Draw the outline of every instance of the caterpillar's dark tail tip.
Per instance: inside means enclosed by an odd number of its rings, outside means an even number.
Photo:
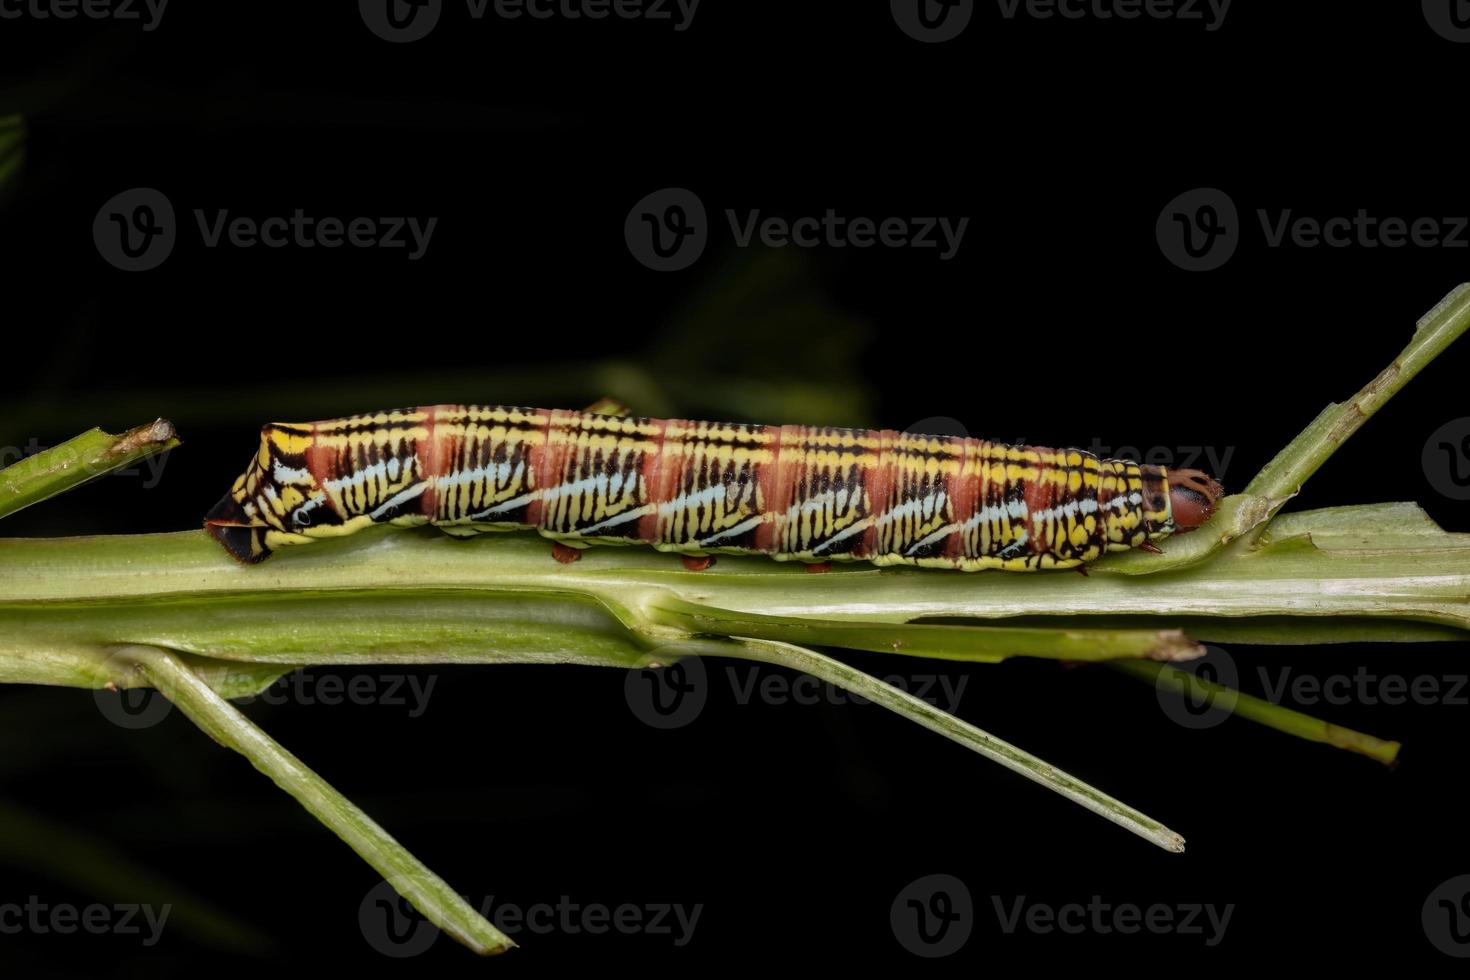
[[[219,542],[233,558],[243,563],[252,564],[262,561],[272,553],[264,541],[264,528],[251,525],[237,503],[228,494],[208,512],[204,520],[204,529]]]
[[[1183,531],[1195,528],[1209,520],[1224,492],[1222,485],[1208,474],[1198,470],[1169,470],[1168,475],[1172,520],[1178,530]]]

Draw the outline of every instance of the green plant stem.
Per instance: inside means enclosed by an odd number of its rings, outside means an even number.
[[[187,664],[173,652],[153,647],[131,646],[117,650],[113,661],[122,668],[134,667],[151,685],[171,700],[196,724],[219,743],[245,756],[253,766],[271,779],[350,846],[434,924],[482,956],[501,952],[515,945],[442,880],[408,852],[379,825],[213,691]]]
[[[160,688],[217,741],[243,753],[361,854],[435,923],[481,953],[510,944],[372,821],[231,708],[219,693],[254,690],[293,665],[352,662],[572,662],[630,666],[668,659],[690,644],[804,671],[865,696],[1046,786],[1169,850],[1182,849],[1182,839],[1162,825],[1005,742],[799,643],[820,643],[930,657],[991,662],[1017,653],[1084,659],[1188,656],[1198,649],[1176,629],[1182,619],[1203,639],[1213,629],[1259,642],[1338,642],[1346,621],[1400,640],[1443,640],[1470,631],[1470,536],[1443,533],[1410,504],[1371,505],[1276,517],[1280,508],[1352,432],[1470,324],[1470,286],[1460,286],[1423,318],[1406,351],[1347,404],[1330,406],[1203,528],[1168,544],[1166,555],[1113,555],[1092,569],[1123,574],[943,575],[910,569],[842,568],[820,576],[760,558],[720,560],[714,572],[681,572],[668,556],[644,550],[596,549],[571,566],[551,562],[544,539],[513,533],[462,543],[428,533],[380,529],[279,554],[264,568],[245,568],[230,561],[202,532],[35,541],[0,539],[0,680],[85,686],[148,684]],[[177,442],[163,421],[116,438],[96,430],[0,473],[0,516]],[[1389,760],[1398,747],[1239,695],[1242,714],[1285,731]],[[108,658],[120,643],[128,669],[119,674]]]
[[[1115,661],[1108,665],[1117,671],[1196,702],[1208,702],[1215,708],[1293,736],[1364,755],[1389,767],[1395,764],[1402,743],[1382,739],[1342,727],[1200,677],[1188,671],[1142,661]]]
[[[1140,629],[1169,629],[1179,618],[1218,619],[1227,625],[1275,618],[1279,642],[1338,642],[1342,617],[1393,623],[1408,637],[1421,625],[1426,639],[1442,639],[1470,629],[1470,535],[1443,532],[1412,504],[1392,504],[1319,510],[1280,517],[1254,547],[1238,541],[1207,563],[1162,575],[1100,578],[1068,574],[943,574],[907,569],[835,568],[824,576],[761,558],[721,558],[710,571],[687,572],[675,558],[644,548],[589,549],[572,565],[552,561],[549,542],[532,533],[508,533],[458,541],[427,530],[373,529],[345,538],[286,549],[259,567],[235,564],[204,532],[46,539],[0,539],[0,636],[107,642],[150,642],[213,657],[247,660],[275,653],[294,663],[338,662],[335,651],[383,652],[423,630],[428,642],[403,649],[401,659],[429,659],[436,643],[481,638],[482,662],[498,659],[483,638],[488,624],[475,604],[493,599],[524,604],[516,616],[533,621],[564,619],[566,627],[627,631],[645,645],[702,632],[751,635],[792,643],[833,643],[924,656],[992,660],[1014,651],[1009,630],[1019,622],[1085,636],[1088,617],[1114,617]],[[545,661],[573,658],[573,644],[559,658],[552,632],[537,647]],[[597,626],[582,616],[604,609],[613,618]],[[382,626],[392,642],[374,643],[366,631]],[[997,644],[975,624],[1002,625]],[[410,599],[433,603],[423,615],[413,615]],[[383,623],[372,622],[374,602],[383,602]],[[1069,659],[1079,643],[1057,647]],[[318,631],[310,624],[320,615],[328,624]]]
[[[1199,530],[1164,542],[1164,555],[1129,552],[1107,557],[1091,566],[1093,572],[1137,575],[1156,574],[1197,564],[1228,543],[1245,535],[1254,542],[1267,524],[1288,500],[1297,494],[1307,479],[1356,431],[1443,350],[1470,327],[1470,282],[1457,286],[1419,320],[1412,338],[1396,359],[1347,402],[1330,404],[1262,469],[1240,494],[1222,500],[1216,516]]]
[[[1245,494],[1274,498],[1285,498],[1296,494],[1308,478],[1356,431],[1429,363],[1470,327],[1470,283],[1459,285],[1419,320],[1413,338],[1395,360],[1347,402],[1330,405],[1264,467],[1244,490]]]
[[[34,454],[0,471],[0,519],[109,472],[180,445],[172,424],[162,418],[154,422],[116,435],[93,429],[56,446]]]
[[[1025,751],[931,705],[921,699],[823,654],[788,644],[768,641],[749,641],[738,646],[731,655],[797,670],[878,704],[945,737],[1045,787],[1166,850],[1177,853],[1185,849],[1184,838],[1161,823],[1096,788],[1061,771]]]

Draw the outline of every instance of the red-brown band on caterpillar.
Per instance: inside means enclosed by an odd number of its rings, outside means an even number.
[[[651,419],[497,406],[432,406],[298,425],[267,425],[252,464],[204,520],[207,528],[236,558],[260,562],[278,547],[346,534],[372,524],[433,524],[458,537],[509,527],[533,528],[550,538],[580,546],[598,542],[642,543],[681,554],[754,553],[813,563],[850,560],[975,570],[1075,567],[1109,552],[1136,548],[1207,521],[1223,491],[1205,473],[1105,459],[1084,452],[879,430],[753,425]]]

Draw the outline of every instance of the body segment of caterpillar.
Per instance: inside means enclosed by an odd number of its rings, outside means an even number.
[[[736,424],[623,417],[579,411],[440,405],[301,424],[267,424],[255,460],[205,519],[205,526],[237,560],[258,563],[279,547],[343,535],[373,524],[433,524],[456,536],[524,527],[576,548],[593,543],[645,544],[681,554],[750,553],[813,563],[848,560],[972,570],[1076,567],[1109,552],[1137,548],[1205,521],[1221,495],[1219,483],[1202,473],[1104,458],[1083,452],[882,430]]]

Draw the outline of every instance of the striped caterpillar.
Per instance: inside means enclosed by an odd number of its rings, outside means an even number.
[[[840,559],[972,570],[1077,567],[1110,551],[1154,547],[1153,542],[1207,521],[1223,490],[1205,473],[1098,457],[1090,453],[880,430],[647,419],[588,411],[439,405],[301,424],[266,424],[255,460],[205,519],[205,527],[237,560],[261,562],[279,547],[344,535],[374,524],[434,525],[455,536],[526,527],[556,541],[561,561],[592,543],[644,544],[689,556],[754,553],[817,564]]]

